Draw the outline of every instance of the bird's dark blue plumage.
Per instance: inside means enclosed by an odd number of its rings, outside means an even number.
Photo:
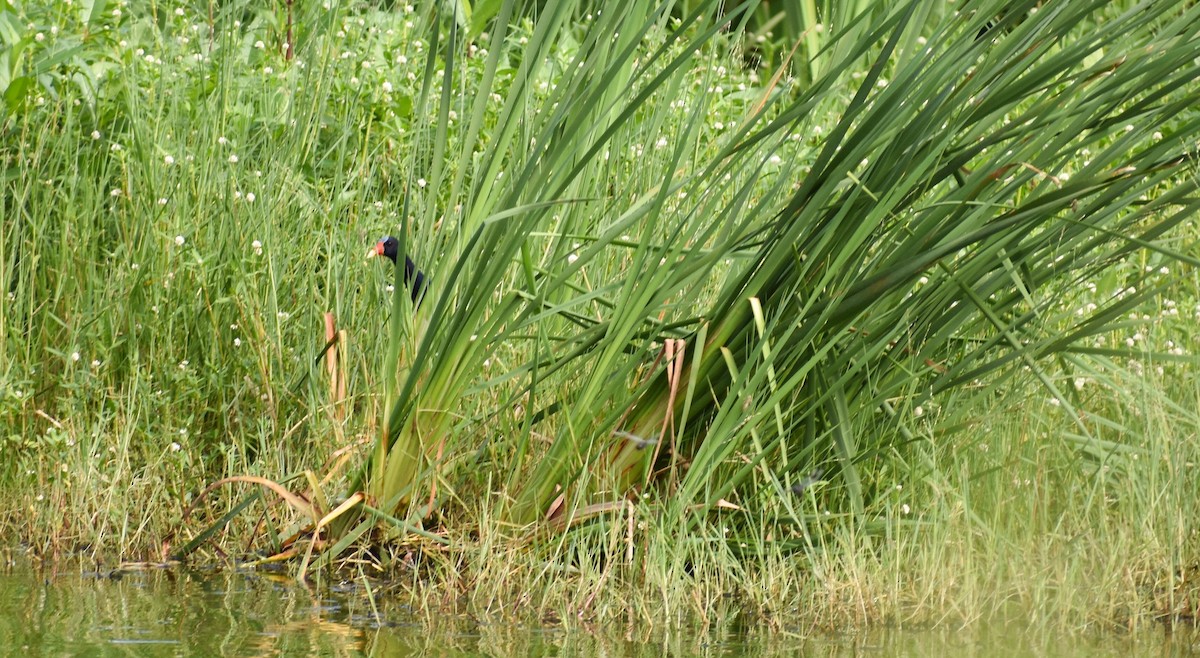
[[[404,267],[404,282],[409,291],[414,304],[418,303],[424,291],[425,283],[424,273],[418,269],[414,262],[406,253]],[[395,264],[399,256],[399,242],[394,236],[385,236],[376,244],[374,255],[382,255],[387,257]]]

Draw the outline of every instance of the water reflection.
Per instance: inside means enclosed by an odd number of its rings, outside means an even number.
[[[449,618],[432,634],[396,604],[377,610],[359,587],[345,586],[310,590],[283,579],[252,573],[173,571],[139,571],[116,578],[96,573],[51,573],[23,569],[0,573],[0,646],[4,655],[113,655],[372,656],[546,655],[557,652],[559,631],[503,626],[506,639],[498,640],[497,628]]]
[[[418,619],[400,602],[381,597],[374,604],[356,584],[306,589],[287,579],[256,573],[202,572],[181,570],[133,572],[116,579],[98,573],[54,573],[17,568],[0,574],[0,647],[4,655],[171,656],[536,656],[565,655],[653,657],[670,656],[1035,656],[1142,656],[1192,653],[1194,637],[1158,631],[1139,635],[1062,638],[1055,634],[982,627],[968,631],[899,631],[893,630],[827,635],[767,635],[733,621],[705,632],[664,630],[640,637],[635,627],[602,629],[529,626],[500,621],[486,623],[464,617]]]

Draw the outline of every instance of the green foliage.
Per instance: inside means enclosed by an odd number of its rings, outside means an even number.
[[[116,64],[111,55],[116,45],[113,35],[118,33],[122,14],[120,8],[109,12],[107,0],[89,0],[76,6],[69,3],[24,3],[5,1],[0,7],[0,94],[3,98],[5,114],[23,112],[29,102],[44,103],[47,98],[58,99],[66,95],[92,103],[102,82]]]
[[[841,100],[828,136],[807,162],[786,156],[782,180],[795,182],[789,198],[777,184],[749,203],[749,194],[724,197],[707,215],[721,220],[678,233],[712,250],[670,254],[671,267],[627,280],[612,315],[602,320],[604,355],[591,361],[554,442],[517,498],[516,518],[528,522],[555,508],[555,498],[568,491],[567,514],[651,480],[655,468],[665,468],[677,487],[664,489],[673,516],[713,511],[723,502],[773,509],[798,526],[806,522],[786,501],[791,483],[823,462],[837,463],[844,505],[858,517],[869,499],[858,464],[913,435],[890,401],[918,402],[965,383],[990,391],[1005,384],[1015,363],[1028,367],[1069,410],[1071,405],[1046,374],[1043,358],[1083,350],[1082,338],[1114,330],[1113,321],[1146,293],[1115,296],[1065,329],[1047,321],[1047,311],[1081,277],[1091,277],[1143,247],[1194,265],[1184,251],[1157,241],[1194,213],[1194,179],[1185,176],[1197,130],[1194,95],[1179,72],[1194,52],[1177,44],[1193,36],[1191,9],[1159,6],[1161,13],[1134,11],[1112,16],[1103,2],[1041,11],[1001,36],[976,40],[977,22],[967,12],[938,27],[915,54],[896,50],[928,26],[916,21],[918,4],[904,5],[843,35],[845,56],[796,97],[775,96],[776,118],[744,121],[737,139],[688,193],[718,184],[717,174],[761,167],[765,156],[751,147],[776,150],[793,131],[805,131],[843,78],[857,79],[855,96]],[[655,351],[644,323],[670,294],[693,283],[693,272],[752,243],[757,254],[729,280],[712,306],[682,324],[704,323],[687,341],[693,357],[675,384],[662,375],[636,393],[611,384],[630,381]],[[1112,50],[1157,52],[1154,59],[1132,60]],[[1076,172],[1075,153],[1096,151]],[[665,443],[669,450],[645,450],[646,439]],[[866,55],[875,61],[865,73],[855,66]],[[1126,40],[1111,43],[1114,25]]]
[[[282,480],[308,468],[328,477],[323,490],[369,493],[362,515],[340,519],[338,552],[370,539],[401,555],[426,540],[438,575],[487,609],[543,586],[541,604],[612,586],[684,592],[702,581],[707,606],[733,588],[762,611],[779,599],[831,601],[820,583],[853,583],[859,555],[884,588],[892,565],[931,558],[962,537],[1021,535],[1004,509],[1010,470],[1047,485],[1033,503],[1043,531],[1095,522],[1159,579],[1163,554],[1195,552],[1163,537],[1192,535],[1192,523],[1168,518],[1194,491],[1168,481],[1186,470],[1166,446],[1194,438],[1192,363],[1196,97],[1188,72],[1196,55],[1196,8],[1183,4],[969,2],[943,16],[926,3],[874,4],[832,20],[817,3],[822,33],[797,22],[807,46],[764,27],[794,20],[768,3],[634,3],[615,13],[574,3],[452,3],[291,5],[241,1],[207,6],[6,4],[0,10],[8,102],[0,142],[0,442],[8,458],[0,474],[4,522],[37,528],[47,547],[72,538],[139,551],[157,544],[201,485],[234,474]],[[428,293],[414,309],[399,271],[383,272],[359,256],[381,234],[397,235],[428,277]],[[330,311],[350,338],[337,346],[350,397],[336,401],[324,381],[322,314]],[[1162,545],[1139,554],[1118,519],[1144,519]],[[239,492],[217,492],[192,529],[239,508]],[[294,527],[267,534],[240,517],[228,532],[275,547]],[[1015,550],[999,538],[961,554],[1009,559]]]

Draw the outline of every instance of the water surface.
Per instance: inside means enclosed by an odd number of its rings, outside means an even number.
[[[0,572],[0,655],[49,656],[578,656],[868,656],[884,658],[906,656],[1108,656],[1125,658],[1193,654],[1199,647],[1193,634],[1157,630],[1141,634],[1068,637],[1013,627],[982,627],[965,630],[922,631],[883,629],[867,632],[816,635],[768,634],[751,627],[728,625],[731,630],[665,630],[635,638],[631,629],[524,625],[509,621],[486,623],[464,617],[442,616],[431,625],[415,618],[401,602],[368,598],[365,587],[353,583],[309,589],[284,578],[251,572],[135,571],[116,578],[104,573],[13,568]]]

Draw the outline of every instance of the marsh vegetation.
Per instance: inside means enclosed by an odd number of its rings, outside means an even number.
[[[318,579],[334,567],[392,576],[420,607],[665,624],[741,612],[778,626],[1025,618],[1073,629],[1193,618],[1197,597],[1197,282],[1198,6],[1181,2],[807,2],[792,13],[767,2],[631,2],[623,12],[590,2],[111,2],[0,5],[3,201],[0,207],[0,524],[43,558],[242,560],[282,554],[295,573]],[[424,295],[413,296],[403,265],[362,256],[384,234],[423,270]]]

